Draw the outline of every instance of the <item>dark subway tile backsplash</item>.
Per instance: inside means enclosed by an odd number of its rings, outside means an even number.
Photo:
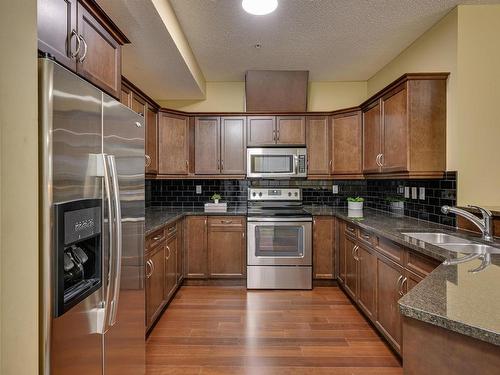
[[[427,180],[321,180],[146,180],[146,206],[182,206],[186,207],[201,206],[215,193],[222,194],[222,200],[234,205],[246,203],[248,187],[285,186],[302,188],[304,204],[324,204],[332,206],[347,206],[346,198],[352,196],[360,196],[364,198],[366,207],[387,211],[392,211],[392,205],[404,205],[404,215],[451,226],[455,226],[455,215],[445,215],[441,213],[441,205],[456,205],[456,172],[447,172],[444,178]],[[425,187],[425,199],[404,199],[404,187],[414,188]],[[332,189],[333,185],[338,185],[338,194],[333,194]],[[202,193],[196,194],[196,185],[201,185]]]

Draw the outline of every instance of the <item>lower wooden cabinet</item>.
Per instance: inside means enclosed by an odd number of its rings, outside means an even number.
[[[209,278],[243,278],[246,274],[246,241],[245,220],[242,218],[236,218],[208,217],[208,250]]]
[[[323,216],[318,216],[313,219],[313,279],[333,280],[335,277],[335,256],[334,252],[335,244],[335,220],[333,217]]]
[[[164,296],[166,300],[170,299],[176,291],[178,285],[177,272],[177,246],[178,242],[176,232],[167,239],[165,250],[165,283]]]
[[[238,216],[191,216],[186,219],[185,229],[186,261],[185,277],[188,279],[244,278],[246,274],[246,222],[244,217]]]
[[[397,352],[401,353],[402,337],[402,319],[399,309],[398,300],[416,285],[428,274],[441,263],[440,262],[405,248],[385,238],[377,236],[350,223],[339,221],[337,228],[338,241],[339,271],[338,281],[345,291],[365,314],[369,318]]]
[[[163,307],[164,296],[165,262],[165,244],[161,243],[146,254],[145,270],[146,280],[146,326],[151,326],[159,315]]]

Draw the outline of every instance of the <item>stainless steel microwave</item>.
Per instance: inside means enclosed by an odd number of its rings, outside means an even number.
[[[247,178],[303,178],[307,177],[307,148],[247,148]]]

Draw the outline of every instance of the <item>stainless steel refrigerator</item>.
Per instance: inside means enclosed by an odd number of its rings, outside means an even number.
[[[144,281],[144,121],[142,117],[76,75],[49,59],[42,58],[38,60],[39,76],[40,201],[41,267],[40,311],[41,341],[41,373],[55,375],[136,375],[145,373],[145,304]]]

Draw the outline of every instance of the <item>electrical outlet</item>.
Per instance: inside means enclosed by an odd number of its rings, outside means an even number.
[[[417,198],[418,200],[417,187],[412,187],[411,190],[412,194],[410,195],[412,195],[412,199],[416,200]]]
[[[398,186],[397,191],[398,194],[404,194],[404,186]]]
[[[196,194],[202,194],[202,186],[200,185],[196,185]]]
[[[410,198],[410,188],[408,187],[404,187],[404,197],[406,198]]]
[[[332,188],[332,193],[334,194],[338,194],[339,192],[339,186],[337,185],[333,185]]]
[[[425,200],[425,189],[424,187],[420,187],[419,190],[419,199],[421,200]]]

